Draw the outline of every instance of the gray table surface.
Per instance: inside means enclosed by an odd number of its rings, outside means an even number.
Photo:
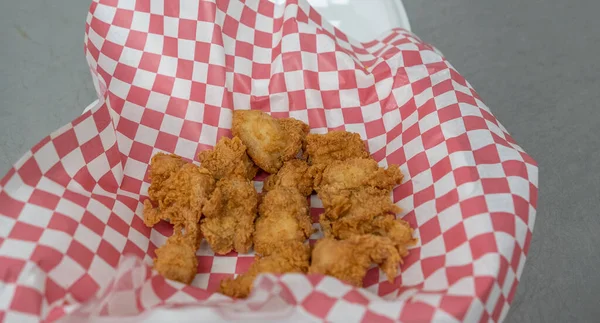
[[[600,223],[597,205],[600,199],[600,138],[597,134],[600,123],[599,97],[600,89],[600,18],[600,2],[593,0],[566,1],[554,0],[404,0],[414,31],[423,39],[437,46],[477,90],[487,104],[516,139],[540,163],[540,193],[538,214],[528,260],[507,322],[598,322],[600,315],[600,251]],[[73,0],[0,1],[0,161],[0,174],[5,173],[14,161],[47,134],[76,117],[95,96],[82,48],[84,20],[89,1]]]

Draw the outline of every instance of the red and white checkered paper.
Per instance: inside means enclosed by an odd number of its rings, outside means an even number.
[[[277,5],[265,0],[94,0],[86,20],[85,52],[100,99],[98,106],[42,140],[18,162],[0,182],[0,320],[26,322],[60,320],[173,321],[210,320],[341,321],[346,322],[499,321],[506,315],[522,272],[533,229],[537,199],[537,164],[517,145],[471,87],[436,50],[406,31],[398,28],[369,43],[355,42],[323,20],[304,0],[291,0]],[[331,277],[297,275],[261,275],[249,299],[234,301],[216,292],[220,279],[246,270],[252,261],[252,255],[215,256],[205,242],[198,252],[199,271],[191,287],[168,281],[150,269],[155,250],[172,231],[166,222],[149,229],[142,223],[142,205],[149,183],[146,173],[151,156],[162,150],[193,160],[199,151],[213,147],[220,137],[230,136],[232,109],[260,109],[278,117],[293,117],[307,122],[316,134],[339,128],[360,133],[380,165],[399,164],[407,180],[393,191],[394,201],[405,210],[400,216],[412,224],[419,241],[401,267],[402,273],[391,285],[375,266],[369,270],[362,289],[353,288]],[[322,211],[319,199],[312,197],[313,217]]]

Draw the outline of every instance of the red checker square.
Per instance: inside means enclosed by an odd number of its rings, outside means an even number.
[[[453,69],[449,69],[451,79],[460,84],[466,87],[467,85],[467,83],[464,77],[460,75],[457,71]]]
[[[179,17],[180,13],[180,6],[179,1],[165,1],[164,4],[164,12],[165,16],[174,17]]]
[[[98,131],[101,131],[105,129],[109,126],[111,125],[111,117],[108,109],[103,109],[96,112],[92,115],[94,122]]]
[[[2,205],[2,209],[0,210],[0,214],[2,214],[12,218],[17,219],[21,212],[24,207],[25,203],[14,199],[8,195],[4,191],[0,191],[0,204]]]
[[[505,284],[506,276],[507,273],[509,268],[509,264],[508,260],[504,257],[500,257],[499,266],[498,272],[496,277],[500,286],[502,286]],[[516,241],[514,244],[517,245]]]
[[[530,196],[529,197],[529,203],[535,208],[537,208],[538,194],[537,188],[530,182],[529,185]]]
[[[371,322],[377,322],[381,323],[394,322],[393,320],[388,317],[382,316],[384,315],[377,314],[367,309],[362,318],[361,322],[366,322],[364,323]]]
[[[486,123],[485,119],[482,118],[477,116],[464,116],[463,118],[465,127],[467,131],[472,130],[485,129],[489,129]]]
[[[5,186],[8,182],[16,173],[16,172],[15,168],[11,167],[8,171],[4,176],[5,177],[0,177],[0,186]]]
[[[341,106],[340,95],[339,91],[335,90],[332,90],[328,91],[322,91],[321,94],[322,101],[325,109],[338,108],[342,107]]]
[[[42,303],[42,296],[39,291],[36,290],[29,287],[18,285],[14,292],[13,298],[10,304],[10,309],[12,310],[30,314],[38,315],[41,313]]]
[[[287,92],[287,90],[285,82],[285,78],[283,73],[277,73],[272,75],[270,80],[269,87],[269,92],[272,94],[278,93]]]
[[[177,68],[176,77],[180,79],[190,80],[192,78],[193,70],[193,61],[181,59],[178,60]]]
[[[112,213],[109,218],[107,225],[111,228],[118,232],[125,237],[127,237],[129,232],[129,225],[122,219],[114,213]]]
[[[503,295],[501,294],[500,294],[494,310],[491,315],[492,316],[492,320],[496,322],[500,321],[500,317],[501,313],[506,301]]]
[[[431,79],[428,77],[424,78],[416,81],[411,84],[412,91],[414,95],[420,94],[424,91],[432,87]]]
[[[420,152],[407,161],[407,164],[410,175],[413,177],[430,168],[426,153],[424,152]]]
[[[421,238],[421,244],[425,244],[433,240],[441,235],[441,230],[438,218],[434,217],[419,227],[420,234]]]
[[[135,4],[135,10],[141,12],[149,13],[150,11],[150,4],[151,0],[137,0]]]
[[[205,300],[209,298],[212,294],[203,289],[198,288],[190,286],[186,286],[180,290],[186,293],[196,300],[199,301]]]
[[[305,88],[308,89],[320,90],[320,88],[319,73],[314,71],[305,70],[301,72],[303,72],[304,84]],[[319,108],[321,107],[319,106],[314,106]]]
[[[111,266],[114,268],[117,268],[121,254],[118,250],[111,245],[111,244],[104,240],[102,240],[98,248],[97,252],[98,256],[99,256]]]
[[[233,278],[233,275],[229,274],[217,273],[212,273],[209,275],[209,279],[207,289],[208,292],[218,292],[220,288],[220,284],[223,279],[229,278]]]
[[[107,172],[99,179],[98,184],[100,187],[107,191],[115,191],[119,186],[119,184],[117,180],[112,172]]]
[[[139,68],[156,73],[158,70],[161,58],[161,56],[157,54],[145,52],[142,55],[139,66]]]
[[[460,103],[467,103],[474,106],[477,106],[477,104],[473,96],[468,95],[459,91],[456,91],[456,93],[457,101]]]
[[[185,118],[186,113],[189,102],[188,100],[178,98],[174,97],[171,97],[167,105],[166,112],[167,114],[180,118]],[[194,86],[192,84],[192,90],[194,90]]]
[[[477,260],[485,254],[499,252],[497,247],[495,238],[493,233],[486,233],[475,237],[469,240],[470,247],[473,258],[473,260]]]
[[[81,194],[73,192],[73,191],[68,190],[63,193],[63,197],[72,202],[84,208],[86,208],[89,202],[90,198]]]
[[[98,194],[92,194],[91,198],[99,202],[105,206],[109,209],[111,209],[113,208],[115,203],[115,199],[110,197]]]
[[[484,196],[477,196],[460,202],[461,212],[463,218],[467,218],[476,215],[488,212],[487,205],[486,201]]]
[[[156,142],[155,147],[171,153],[175,151],[175,149],[177,142],[178,138],[175,136],[167,133],[161,132],[159,132]]]
[[[254,62],[252,64],[252,78],[255,79],[269,79],[270,75],[270,64],[262,64]]]
[[[360,108],[356,107],[357,108],[343,108],[342,111],[343,116],[345,125],[346,124],[352,124],[356,123],[363,124],[364,120],[362,115],[362,111]]]
[[[519,217],[526,223],[530,222],[529,221],[528,216],[529,218],[529,202],[525,200],[525,199],[521,197],[516,195],[512,195],[513,201],[515,208],[515,214]]]
[[[523,253],[523,251],[517,242],[515,240],[514,247],[514,248],[511,261],[510,262],[510,267],[514,270],[512,271],[517,272],[520,262],[520,258]]]
[[[382,119],[379,119],[365,123],[365,126],[366,134],[368,138],[372,138],[385,134],[385,126]]]
[[[466,234],[463,223],[459,223],[447,231],[443,233],[443,236],[446,248],[446,251],[450,251],[454,249],[462,244],[468,240]]]
[[[320,318],[325,318],[333,306],[337,301],[336,299],[317,291],[315,291],[310,294],[310,296],[305,298],[301,305],[306,311]]]
[[[47,273],[57,266],[62,260],[64,256],[62,253],[55,249],[47,246],[41,245],[37,245],[30,259],[35,262],[37,266]]]
[[[496,145],[492,144],[473,151],[474,159],[477,164],[500,164],[500,159],[498,151]]]
[[[327,52],[325,53],[321,53],[317,55],[318,63],[318,69],[320,72],[329,71],[338,71],[336,56],[335,57],[335,52]]]
[[[404,145],[408,144],[409,143],[413,140],[421,135],[420,129],[418,123],[415,123],[415,124],[411,126],[402,133],[402,141]]]
[[[99,3],[102,4],[112,7],[116,7],[118,4],[118,0],[100,0]]]
[[[197,257],[198,263],[198,269],[197,273],[210,273],[211,271],[212,266],[214,257],[210,256],[199,256]]]
[[[313,21],[318,25],[321,25],[322,23],[321,16],[316,10],[311,7],[309,11],[309,18]]]
[[[508,182],[506,178],[482,178],[481,181],[484,193],[486,194],[505,193],[510,193],[510,188]]]
[[[96,61],[98,61],[100,52],[99,49],[98,49],[90,43],[88,43],[88,45],[86,48],[86,49],[94,59]],[[86,34],[88,32],[90,32],[86,30]]]
[[[72,287],[69,288],[69,292],[73,295],[74,299],[79,302],[83,302],[90,299],[91,297],[95,295],[99,288],[98,283],[88,274],[84,274],[78,281],[74,283]]]
[[[355,72],[354,70],[340,70],[342,71],[338,71],[339,83],[340,89],[354,89],[358,87],[357,84]]]
[[[236,266],[235,273],[237,274],[241,274],[247,272],[250,266],[254,261],[254,257],[238,257],[236,262]]]
[[[142,258],[145,256],[146,252],[140,248],[134,243],[132,241],[128,240],[122,252],[122,255],[133,255]]]
[[[433,181],[436,182],[449,173],[452,172],[452,168],[449,157],[445,157],[437,163],[431,167],[432,177],[433,177]]]
[[[2,277],[2,283],[15,283],[17,280],[22,270],[25,265],[25,261],[23,260],[12,258],[13,257],[0,256],[0,263],[2,263],[2,266],[0,266],[0,277]]]
[[[466,314],[473,300],[471,297],[463,296],[448,295],[444,295],[441,301],[441,305],[440,307],[460,321],[463,321]]]
[[[435,272],[445,266],[445,255],[442,255],[438,256],[427,258],[421,260],[421,265],[424,277],[424,278],[428,278],[430,276]]]
[[[86,211],[83,216],[81,222],[83,225],[92,231],[101,236],[103,233],[105,229],[105,223],[103,222],[90,212]]]
[[[237,33],[239,26],[239,22],[237,21],[232,17],[228,15],[226,15],[223,23],[222,32],[226,35],[234,39],[237,39]]]
[[[507,298],[507,302],[510,304],[511,304],[513,300],[516,293],[517,286],[519,281],[515,280],[512,285]]]
[[[199,6],[198,12],[199,12],[198,20],[202,21],[213,22],[215,21],[216,11],[216,4],[212,2],[204,1],[200,1]]]
[[[446,209],[457,204],[459,201],[458,191],[456,190],[451,190],[451,191],[440,197],[436,198],[436,211],[441,212]]]
[[[251,60],[253,59],[253,45],[247,42],[246,42],[239,40],[235,42],[235,56],[239,57],[243,57],[248,59]]]
[[[301,53],[299,52],[286,52],[282,53],[282,63],[284,71],[286,72],[302,70],[302,68],[303,70]]]
[[[294,111],[299,110],[307,110],[308,106],[307,108],[306,96],[304,91],[289,91],[288,94],[289,102],[290,106],[290,110]]]
[[[145,236],[150,236],[152,229],[152,228],[147,227],[144,223],[142,218],[137,216],[135,216],[134,218],[133,216],[131,223],[131,227],[140,233]],[[158,229],[163,226],[164,226],[171,229],[171,231],[167,232],[169,237],[172,233],[172,226],[168,225],[168,223],[162,222],[157,223],[154,228]]]
[[[309,34],[301,33],[299,34],[300,42],[300,47],[301,51],[311,53],[316,53],[317,51],[316,45],[317,43],[316,36],[317,38],[316,34]]]
[[[210,125],[213,126],[218,127],[220,112],[221,112],[221,108],[216,106],[206,105],[204,110],[204,114],[203,118],[204,124]]]
[[[229,68],[230,69],[234,67],[235,60],[235,56],[225,54],[225,66]]]
[[[308,112],[308,117],[310,128],[323,128],[327,126],[325,113],[324,109],[309,109]]]
[[[57,212],[55,212],[51,217],[48,226],[49,229],[60,231],[72,236],[75,232],[77,227],[78,227],[78,223],[73,219],[62,214]]]
[[[208,68],[207,83],[212,85],[223,86],[225,85],[226,77],[226,68],[223,66],[213,65],[209,65]]]
[[[121,27],[129,29],[131,26],[134,12],[129,10],[123,9],[117,7],[116,12],[114,16],[112,24]]]
[[[34,190],[29,199],[28,202],[49,209],[55,209],[58,204],[60,200],[60,197],[42,190],[34,189]]]
[[[41,178],[42,173],[35,159],[31,158],[23,164],[17,171],[17,172],[25,184],[35,187]]]
[[[122,189],[129,192],[135,193],[139,193],[141,190],[142,181],[140,181],[134,178],[124,175],[124,177],[121,183],[121,189]]]
[[[411,98],[403,105],[400,108],[401,119],[406,119],[410,117],[411,115],[417,111],[417,107],[414,98]],[[393,95],[392,97],[389,98],[393,98]]]
[[[379,282],[378,291],[378,295],[382,297],[389,295],[392,293],[397,292],[402,284],[402,280],[401,275],[396,275],[398,276],[394,277],[394,282],[392,283],[386,280],[380,283]]]
[[[154,82],[152,89],[152,91],[158,92],[166,95],[170,95],[172,92],[175,80],[175,79],[176,78],[159,74],[158,74]]]
[[[141,124],[153,129],[160,129],[164,116],[164,114],[155,110],[145,109],[144,111],[140,122]]]
[[[505,232],[514,237],[516,229],[515,218],[512,214],[499,212],[495,212],[491,214],[491,218],[493,227],[495,231],[500,232]],[[513,253],[514,255],[518,253]]]
[[[84,143],[81,147],[82,154],[84,159],[87,164],[99,156],[104,152],[104,148],[101,140],[99,136],[97,136]]]
[[[404,50],[406,51],[402,51],[402,54],[404,62],[404,66],[408,67],[412,66],[423,65],[423,62],[419,51],[412,51]]]
[[[404,307],[400,315],[400,322],[428,322],[432,321],[435,310],[431,305],[426,304],[419,301],[415,301],[413,302],[407,302]]]
[[[66,253],[70,257],[79,264],[85,269],[89,269],[94,256],[94,253],[86,247],[77,241],[73,240],[70,245]]]
[[[508,176],[515,176],[524,178],[528,178],[527,168],[523,162],[515,160],[510,160],[502,162],[503,169],[507,177]]]
[[[198,62],[208,63],[210,55],[211,45],[210,43],[200,42],[195,42],[194,60]]]
[[[475,276],[474,280],[475,284],[475,287],[476,295],[478,295],[480,300],[484,303],[486,303],[492,288],[496,283],[495,278],[491,277],[481,276]]]
[[[176,38],[170,37],[164,37],[163,42],[163,49],[162,54],[168,56],[174,57],[178,57],[178,41]]]
[[[36,242],[39,241],[44,229],[36,226],[31,225],[27,223],[17,221],[13,227],[9,235],[9,238],[17,240]]]
[[[265,32],[257,30],[255,30],[254,35],[254,45],[259,47],[266,48],[271,48],[272,46],[272,34],[270,33]]]
[[[159,298],[164,301],[173,296],[177,291],[174,287],[167,283],[163,277],[159,275],[155,275],[157,276],[152,277],[151,282],[152,289]]]
[[[458,104],[453,104],[438,110],[438,117],[441,123],[461,117],[461,113]]]
[[[448,79],[441,82],[437,84],[432,87],[433,97],[438,96],[447,92],[453,90],[452,80]]]
[[[129,157],[139,161],[143,163],[149,163],[152,155],[153,148],[150,146],[134,141],[131,147],[128,158]]]
[[[134,85],[131,85],[129,92],[126,99],[128,101],[136,104],[140,106],[146,106],[150,93],[150,91],[146,89],[141,88]]]
[[[473,265],[471,264],[466,264],[468,265],[460,266],[455,266],[447,267],[446,270],[446,276],[448,280],[450,286],[454,284],[464,277],[468,277],[473,276]]]
[[[240,22],[244,24],[249,27],[254,28],[256,23],[256,12],[248,7],[249,6],[244,6],[240,19]]]
[[[125,104],[125,100],[109,92],[108,93],[108,101],[110,104],[111,108],[117,112],[117,113],[121,113],[124,105]]]
[[[110,24],[108,24],[94,17],[93,16],[90,26],[97,34],[104,38],[106,38],[107,35],[110,28]]]
[[[364,305],[368,305],[370,301],[355,289],[348,291],[343,297],[344,300],[351,303],[355,304]]]
[[[251,88],[251,81],[252,81],[250,77],[242,74],[234,74],[233,85],[233,92],[235,93],[250,94]]]
[[[425,149],[433,148],[443,142],[444,142],[445,138],[440,126],[438,125],[426,131],[422,134],[422,141]]]
[[[455,137],[446,139],[446,144],[448,151],[449,154],[454,152],[461,151],[470,151],[471,147],[469,139],[467,133],[464,133],[460,135]]]
[[[197,102],[201,102],[201,103],[205,102],[206,96],[206,84],[192,81],[190,99]]]
[[[193,20],[184,19],[180,19],[179,21],[178,36],[179,39],[196,40],[196,35],[197,27],[196,29],[197,22]]]
[[[180,137],[187,139],[194,142],[198,142],[199,140],[202,128],[202,124],[200,123],[187,120],[183,120],[183,125],[181,130]]]
[[[393,141],[391,140],[395,139],[403,133],[403,127],[402,123],[399,123],[387,132],[387,134],[388,142]]]
[[[101,52],[106,56],[114,60],[114,61],[118,61],[120,57],[123,50],[122,46],[109,41],[110,40],[106,40],[102,46]]]

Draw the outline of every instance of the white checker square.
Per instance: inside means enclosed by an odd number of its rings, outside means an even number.
[[[183,126],[183,119],[166,114],[165,114],[162,121],[160,128],[160,131],[171,134],[177,136],[181,133],[181,130]]]
[[[432,88],[427,88],[420,93],[414,95],[414,101],[417,106],[420,107],[422,106],[430,100],[434,98],[433,92]]]
[[[143,32],[147,32],[149,31],[150,19],[150,14],[148,13],[138,11],[134,11],[133,13],[133,17],[131,26],[131,30],[139,31]]]
[[[136,133],[134,140],[139,142],[150,146],[154,146],[159,132],[158,130],[147,127],[143,125],[140,125],[137,130]]]
[[[236,265],[237,261],[237,257],[214,257],[211,269],[211,273],[225,273],[234,274],[235,272]]]
[[[485,195],[485,199],[488,207],[489,212],[507,212],[513,214],[515,213],[515,206],[513,201],[512,194],[506,193],[507,194],[501,193],[503,194],[489,194]]]
[[[216,127],[206,124],[204,124],[200,135],[199,142],[203,144],[214,146],[216,143],[217,133],[218,129]]]
[[[125,171],[127,175],[131,177],[139,180],[143,180],[146,172],[147,166],[147,165],[136,160],[132,158],[128,158],[125,165]]]
[[[458,104],[462,115],[465,116],[470,116],[483,117],[480,107],[465,103],[462,102]]]
[[[317,46],[316,44],[317,53],[335,52],[335,42],[328,36],[324,34],[317,34],[316,36],[316,40]]]
[[[387,317],[399,317],[401,311],[403,307],[400,301],[396,300],[390,301],[377,301],[369,302],[368,309],[373,312]]]
[[[477,180],[473,182],[464,183],[457,187],[458,196],[460,201],[463,201],[469,198],[477,196],[482,196],[483,194],[483,189],[482,184],[480,180]]]
[[[508,181],[509,186],[511,193],[521,197],[526,200],[528,201],[529,200],[530,192],[529,180],[527,180],[521,177],[513,176],[511,176],[506,178]]]
[[[3,319],[7,322],[32,323],[36,323],[40,321],[40,319],[37,315],[33,315],[10,310],[5,312],[6,313]],[[5,293],[8,297],[12,296],[14,292],[10,293]],[[1,303],[4,304],[10,304],[10,302],[5,302],[7,303]],[[14,285],[6,285],[9,286],[14,287]],[[4,299],[0,298],[0,301]]]
[[[127,40],[129,33],[129,29],[126,29],[115,25],[111,25],[107,34],[106,39],[118,45],[124,46]]]
[[[116,135],[118,145],[120,152],[126,155],[129,155],[133,141],[128,138],[119,132],[117,132]]]
[[[226,52],[224,48],[218,45],[212,44],[210,49],[209,58],[209,64],[213,65],[226,66],[225,61],[225,56]]]
[[[146,37],[146,42],[144,48],[144,52],[145,52],[162,55],[164,42],[164,37],[161,35],[154,34],[150,33],[148,33]]]
[[[358,106],[360,106],[364,122],[371,122],[373,121],[382,119],[381,106],[379,102],[375,102],[367,105],[363,105],[359,104]],[[385,127],[385,123],[384,121],[384,125]],[[344,105],[344,103],[341,104]],[[387,119],[387,114],[386,117]]]
[[[383,148],[386,147],[386,136],[385,134],[377,136],[368,139],[368,150],[372,152],[378,151]],[[387,159],[383,159],[382,162],[386,163],[386,164],[382,166],[387,166]],[[366,138],[366,133],[365,136]]]
[[[445,267],[442,267],[426,278],[423,286],[423,290],[431,292],[432,291],[441,292],[445,292],[449,286],[448,279],[446,274]],[[434,305],[439,305],[439,300],[435,299],[431,299],[432,303],[431,305],[436,306]],[[441,295],[438,296],[441,297]]]
[[[261,14],[257,14],[255,25],[255,29],[264,32],[269,33],[273,33],[274,31],[274,20],[272,17],[268,17]]]
[[[202,83],[206,83],[207,81],[208,69],[208,64],[200,62],[193,62],[192,80],[195,81]]]
[[[468,135],[470,144],[473,151],[478,150],[489,145],[495,141],[489,131],[484,129],[478,129],[476,130],[472,130],[468,131]]]
[[[380,100],[389,96],[392,92],[393,81],[395,81],[391,78],[387,78],[385,79],[380,81],[375,84],[375,88],[377,95]]]
[[[177,40],[178,44],[178,58],[189,60],[194,60],[195,46],[196,46],[194,40],[183,39],[179,39]]]
[[[330,71],[328,72],[320,72],[318,73],[319,81],[319,88],[324,91],[329,90],[339,90],[339,81],[338,72],[336,71]]]
[[[429,161],[430,165],[435,165],[442,160],[448,156],[448,152],[446,143],[445,141],[437,145],[426,150],[427,160]]]
[[[232,116],[233,112],[229,109],[222,109],[220,112],[219,117],[219,121],[218,125],[220,128],[227,129],[231,128]]]
[[[108,226],[106,226],[102,238],[108,243],[114,247],[118,252],[122,252],[126,244],[127,240],[127,238],[125,237],[120,233]]]
[[[52,142],[48,142],[33,155],[42,173],[45,173],[57,163],[60,159]]]
[[[474,299],[471,304],[464,317],[464,322],[479,322],[481,319],[485,309],[483,304],[478,298],[474,298]]]
[[[413,95],[412,88],[410,84],[406,84],[408,85],[401,86],[393,89],[391,91],[398,106],[401,107],[403,106],[412,99]]]
[[[116,78],[112,78],[111,81],[109,89],[111,93],[112,93],[120,98],[125,99],[127,98],[131,85],[124,82]]]
[[[336,51],[335,54],[337,70],[341,71],[344,70],[354,70],[356,65],[356,64],[352,57],[344,52]]]
[[[311,89],[305,89],[305,94],[307,106],[308,109],[317,108],[323,108],[324,106],[322,99],[321,92],[317,90]]]
[[[48,225],[53,214],[53,211],[46,208],[41,207],[34,204],[26,203],[18,219],[21,222],[27,223],[32,225],[38,227],[46,228]]]
[[[494,234],[498,251],[509,263],[512,259],[514,251],[514,245],[515,237],[505,232],[499,231],[493,233]]]
[[[301,54],[301,58],[303,70],[310,71],[318,71],[318,58],[317,54],[309,52],[302,51],[300,54]]]
[[[210,274],[203,273],[199,273],[198,275],[197,273],[191,284],[192,286],[203,289],[207,289],[208,287],[209,280],[210,276]]]
[[[342,299],[340,299],[335,302],[333,306],[330,310],[327,316],[327,320],[331,322],[347,322],[357,320],[363,317],[366,310],[364,306],[356,306],[356,304],[352,304],[347,302]]]
[[[264,48],[257,46],[253,46],[253,53],[252,60],[257,63],[264,64],[271,64],[271,60],[272,50],[269,48]]]
[[[107,161],[106,156],[101,154],[93,160],[88,163],[87,167],[90,174],[95,180],[98,180],[110,171],[110,166]]]
[[[36,246],[36,243],[8,238],[5,238],[2,245],[0,245],[0,256],[4,256],[18,259],[27,260],[30,258]]]
[[[207,84],[206,87],[206,92],[205,103],[209,105],[217,106],[221,106],[223,101],[224,92],[224,88],[220,86],[210,85],[212,84]]]
[[[322,293],[334,298],[341,298],[353,288],[349,285],[340,281],[341,280],[331,277],[326,277],[325,279],[321,280],[319,284],[314,288]]]
[[[523,222],[522,218],[517,217],[515,223],[515,238],[520,247],[523,248],[525,247],[525,241],[529,230],[527,224]]]
[[[288,112],[290,104],[289,103],[289,98],[287,93],[283,92],[284,93],[279,93],[271,94],[269,97],[270,105],[270,111],[273,112]]]
[[[130,229],[128,235],[128,239],[131,241],[143,251],[145,252],[148,248],[149,243],[149,239],[145,236],[136,230],[134,229]]]
[[[481,178],[505,178],[506,176],[503,168],[501,164],[479,164],[478,166],[477,164],[477,169]]]
[[[196,41],[208,43],[211,43],[213,34],[214,24],[206,21],[197,21],[196,24]]]
[[[454,266],[463,266],[472,263],[473,261],[472,253],[470,245],[468,242],[464,242],[464,243],[450,251],[445,254],[445,263],[447,267]]]
[[[418,125],[421,133],[425,133],[427,131],[439,125],[440,123],[439,117],[437,113],[433,112],[423,117],[418,120]]]
[[[233,104],[234,110],[243,109],[244,107],[248,107],[251,106],[251,96],[246,94],[238,93],[235,92],[232,94],[233,98]],[[231,126],[224,123],[219,122],[219,127],[225,126],[223,127],[227,128],[231,128],[229,127]],[[221,110],[222,111],[226,109]]]
[[[198,122],[202,123],[203,121],[204,109],[204,104],[202,103],[197,102],[193,101],[189,101],[188,106],[186,110],[185,120],[190,121]]]
[[[158,74],[161,74],[167,76],[175,77],[176,75],[178,61],[177,63],[177,58],[166,56],[161,56],[161,57],[158,70]]]
[[[284,73],[286,87],[288,91],[296,91],[303,90],[305,86],[304,85],[304,80],[303,73],[302,69],[297,71],[293,71],[287,72]]]
[[[462,222],[462,216],[460,206],[456,204],[442,211],[438,214],[438,218],[440,226],[442,232],[445,232],[452,228],[456,225]]]
[[[440,197],[445,195],[456,188],[456,184],[455,180],[454,175],[451,171],[434,183],[435,196]]]
[[[249,27],[242,23],[241,22],[238,26],[237,35],[236,39],[252,44],[254,44],[254,39],[255,31],[254,29]]]
[[[101,221],[106,224],[107,223],[111,213],[111,210],[109,209],[103,204],[94,199],[90,199],[86,209],[93,215]]]
[[[198,1],[193,1],[181,0],[179,1],[180,15],[179,13],[180,18],[195,20],[198,20],[199,5]]]
[[[64,232],[51,229],[45,229],[42,234],[39,240],[39,244],[54,248],[62,253],[66,253],[68,249],[73,238],[71,235]]]
[[[104,42],[104,38],[99,35],[95,32],[93,28],[89,28],[88,35],[89,43],[90,43],[95,47],[98,49],[101,48]],[[89,57],[93,60],[95,59],[91,56]]]
[[[189,158],[193,160],[195,156],[194,155],[195,152],[198,145],[197,143],[183,138],[178,138],[175,149],[175,154]]]
[[[474,166],[476,165],[474,157],[472,151],[458,151],[453,153],[449,154],[450,162],[452,169],[456,169],[461,167],[470,166]]]
[[[164,36],[169,37],[177,38],[178,37],[179,29],[179,18],[171,17],[167,16],[163,16],[164,23],[163,24],[163,30]]]
[[[135,123],[139,123],[141,120],[144,110],[144,108],[134,103],[128,102],[130,101],[125,101],[121,114],[121,116]],[[153,93],[155,92],[150,92]]]
[[[422,142],[422,138],[423,137],[419,136],[408,142],[409,143],[404,144],[404,149],[407,161],[408,160],[409,160],[418,154],[424,151],[424,147]]]
[[[234,58],[234,68],[236,73],[238,74],[242,74],[248,76],[252,76],[252,61],[246,58],[237,56],[235,57]],[[227,73],[232,75],[234,74],[232,73]]]
[[[421,259],[425,259],[427,258],[434,257],[446,254],[446,248],[444,240],[442,235],[441,235],[426,243],[422,245],[420,253]]]
[[[99,3],[96,7],[93,16],[103,22],[108,23],[106,24],[112,25],[116,12],[116,8],[111,6],[104,5]]]
[[[475,215],[464,219],[463,223],[465,230],[466,235],[469,240],[481,234],[495,231],[494,230],[489,214],[483,214]]]
[[[344,90],[340,90],[340,97],[341,107],[360,107],[361,105],[358,90],[354,89],[342,89]],[[380,108],[379,111],[380,113]]]
[[[342,110],[340,109],[335,109],[330,108],[330,109],[324,109],[327,126],[330,128],[338,127],[344,125]]]
[[[7,237],[10,233],[12,229],[16,222],[16,220],[10,217],[2,215],[1,211],[0,214],[0,236],[5,237]]]
[[[58,204],[56,208],[56,211],[62,214],[67,215],[71,218],[78,222],[80,222],[84,213],[85,209],[78,205],[66,199],[60,199]]]
[[[102,287],[111,282],[111,280],[115,278],[115,269],[100,257],[97,255],[95,255],[90,266],[88,270],[89,275]]]

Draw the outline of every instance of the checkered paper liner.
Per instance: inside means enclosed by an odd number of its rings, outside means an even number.
[[[536,213],[538,172],[536,163],[518,146],[464,78],[436,50],[405,30],[396,29],[367,44],[354,41],[323,20],[304,0],[291,0],[277,5],[265,0],[172,0],[94,0],[86,21],[85,52],[100,100],[97,106],[42,140],[20,159],[0,182],[0,320],[28,322],[33,321],[131,320],[180,321],[203,319],[209,321],[241,320],[378,322],[395,321],[500,321],[506,315],[525,263]],[[215,256],[204,241],[198,253],[199,271],[191,287],[165,280],[150,268],[156,250],[173,230],[166,222],[149,229],[142,222],[142,201],[147,198],[147,168],[152,155],[160,151],[175,153],[193,161],[198,152],[213,147],[220,137],[229,136],[233,108],[263,110],[277,117],[293,117],[308,123],[315,134],[339,128],[359,133],[380,165],[400,164],[406,181],[392,192],[394,201],[406,211],[399,215],[413,226],[420,243],[412,249],[393,285],[374,267],[369,270],[362,289],[353,288],[331,277],[315,275],[261,275],[255,283],[254,293],[246,300],[234,301],[215,292],[221,279],[246,270],[253,260],[252,255]],[[311,213],[315,218],[322,210],[319,198],[311,197]]]

